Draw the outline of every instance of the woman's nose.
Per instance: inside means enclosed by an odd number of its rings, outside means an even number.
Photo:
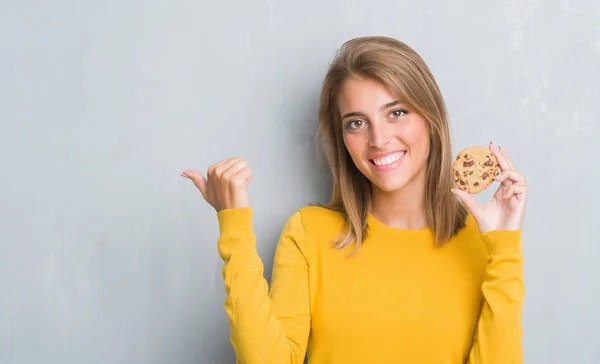
[[[388,126],[383,123],[372,123],[371,125],[369,145],[374,148],[380,149],[386,146],[389,142],[391,138],[391,130],[389,130]]]

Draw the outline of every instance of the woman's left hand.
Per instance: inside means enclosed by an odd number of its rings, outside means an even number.
[[[496,157],[500,165],[501,173],[494,179],[501,183],[490,201],[485,205],[480,204],[473,195],[457,188],[452,190],[464,203],[478,223],[479,231],[483,233],[494,230],[521,230],[525,210],[526,198],[527,194],[526,187],[526,180],[525,176],[516,171],[514,164],[509,155],[502,149],[490,142],[490,150]]]

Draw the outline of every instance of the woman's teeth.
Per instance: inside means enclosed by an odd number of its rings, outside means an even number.
[[[379,166],[383,166],[391,164],[397,161],[402,158],[405,154],[407,152],[398,152],[400,153],[395,153],[382,158],[374,159],[372,161],[375,165]]]

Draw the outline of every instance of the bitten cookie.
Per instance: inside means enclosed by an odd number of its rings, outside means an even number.
[[[469,193],[474,194],[481,192],[491,185],[495,176],[499,175],[499,164],[494,154],[488,149],[478,146],[474,146],[461,151],[454,162],[453,167],[454,179],[459,188]]]

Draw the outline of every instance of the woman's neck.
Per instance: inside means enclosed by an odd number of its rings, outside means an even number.
[[[425,176],[424,173],[417,176],[400,189],[393,191],[383,191],[373,184],[372,189],[372,200],[370,213],[378,220],[384,224],[394,228],[405,229],[420,229],[428,226],[425,210]]]

